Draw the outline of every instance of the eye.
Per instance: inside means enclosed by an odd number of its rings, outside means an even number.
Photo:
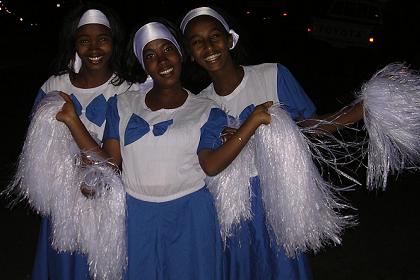
[[[98,41],[103,43],[111,41],[111,38],[108,36],[101,36],[98,40]]]
[[[210,36],[210,40],[214,41],[218,40],[221,36],[221,34],[219,33],[214,33]]]
[[[143,57],[145,60],[149,60],[155,57],[155,54],[150,52],[146,53],[145,53]]]
[[[164,50],[166,53],[174,51],[174,46],[172,45],[167,45],[164,49]]]
[[[85,38],[80,38],[79,40],[78,38],[78,43],[82,45],[85,45],[89,43],[89,40]]]
[[[197,47],[201,45],[202,44],[202,40],[200,39],[194,39],[190,41],[190,45],[194,47]]]

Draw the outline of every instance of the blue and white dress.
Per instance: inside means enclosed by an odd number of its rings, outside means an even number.
[[[254,177],[250,178],[253,194],[251,204],[252,204],[253,218],[250,222],[243,222],[234,236],[227,240],[227,244],[224,256],[225,268],[225,278],[241,280],[272,279],[307,279],[311,277],[308,261],[302,253],[295,259],[288,258],[283,249],[276,246],[275,242],[270,243],[269,232],[265,222],[265,213],[261,197],[260,183],[256,168],[254,168]],[[219,96],[215,91],[212,84],[202,91],[199,95],[212,99],[231,116],[240,119],[241,123],[247,119],[255,106],[267,101],[280,102],[293,119],[303,119],[312,117],[315,113],[316,109],[312,102],[287,68],[280,64],[268,63],[252,66],[245,66],[243,79],[236,89],[230,94],[226,96]]]
[[[205,186],[204,180],[206,176],[199,163],[197,152],[203,149],[214,149],[220,145],[220,134],[226,124],[227,118],[225,113],[218,109],[213,101],[189,93],[185,103],[177,108],[152,111],[145,103],[146,93],[129,92],[109,99],[109,104],[104,139],[117,139],[120,144],[122,159],[122,176],[127,192],[127,210],[128,266],[125,279],[222,279],[222,247],[219,227],[212,197]]]
[[[57,76],[51,76],[43,85],[39,91],[35,101],[35,105],[47,94],[54,91],[62,91],[70,95],[81,120],[95,140],[100,141],[104,132],[107,106],[107,101],[110,97],[124,92],[128,90],[137,90],[140,85],[124,82],[118,86],[113,85],[110,81],[116,76],[112,76],[106,83],[94,88],[83,89],[75,87],[70,80],[69,73]],[[89,279],[89,269],[86,256],[77,252],[58,252],[51,247],[51,237],[52,235],[49,217],[43,217],[41,221],[40,231],[34,265],[32,273],[32,279],[37,280],[57,279],[58,280],[70,280]]]

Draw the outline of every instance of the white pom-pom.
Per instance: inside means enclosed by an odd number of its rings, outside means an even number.
[[[77,242],[79,246],[78,250],[86,254],[88,259],[90,274],[93,279],[122,279],[125,268],[127,264],[126,249],[126,236],[125,232],[126,211],[125,190],[121,179],[119,173],[109,166],[106,161],[100,161],[96,160],[92,165],[88,165],[80,169],[80,181],[79,185],[89,186],[94,193],[91,199],[84,197],[79,190],[73,209],[75,213],[74,220],[77,225]]]
[[[359,95],[359,99],[363,101],[364,107],[364,122],[369,135],[367,184],[368,188],[386,188],[388,175],[396,174],[409,167],[418,168],[420,161],[420,78],[419,74],[400,63],[394,63],[385,67],[374,75],[363,87]]]
[[[226,238],[231,237],[240,224],[241,220],[248,220],[252,218],[251,205],[251,198],[252,194],[250,182],[250,177],[252,176],[255,148],[252,142],[248,142],[242,151],[228,167],[217,175],[215,176],[206,178],[206,184],[214,199],[220,225],[221,236],[223,241],[226,242]]]
[[[90,273],[93,279],[122,279],[127,262],[126,251],[125,218],[126,209],[125,204],[125,191],[119,174],[104,161],[99,160],[94,154],[87,152],[82,155],[67,127],[62,123],[56,120],[56,114],[62,108],[64,101],[58,93],[48,93],[41,101],[34,112],[21,155],[17,171],[12,182],[7,189],[7,193],[17,193],[20,199],[27,199],[30,205],[42,215],[47,216],[51,219],[52,235],[52,245],[55,250],[72,252],[77,251],[87,254]],[[81,185],[93,187],[96,193],[93,199],[88,199],[82,194],[80,189]],[[90,160],[92,165],[83,165],[82,157]]]
[[[71,150],[73,139],[67,127],[62,123],[56,120],[56,115],[64,103],[64,101],[58,93],[50,93],[40,101],[33,115],[19,160],[18,167],[14,178],[8,188],[9,192],[16,192],[19,196],[28,200],[30,205],[41,215],[50,215],[52,204],[56,197],[60,195],[64,188],[72,183],[73,175],[75,171],[74,164],[74,154]]]
[[[276,242],[285,249],[287,255],[293,257],[298,252],[310,250],[317,251],[326,244],[342,242],[340,236],[350,217],[341,216],[339,210],[348,206],[341,203],[334,193],[333,186],[324,181],[313,161],[307,140],[294,122],[280,106],[274,105],[269,110],[271,117],[270,125],[260,127],[255,134],[256,148],[256,163],[261,182],[262,195],[268,223],[273,231]]]

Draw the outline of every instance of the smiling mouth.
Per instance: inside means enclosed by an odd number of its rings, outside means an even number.
[[[219,52],[218,54],[214,54],[204,58],[205,61],[208,62],[212,63],[216,61],[221,55]]]
[[[92,63],[98,63],[102,60],[103,56],[97,56],[95,57],[88,57],[88,60]]]
[[[159,72],[160,75],[166,75],[171,73],[174,69],[173,67],[170,68],[163,71]]]

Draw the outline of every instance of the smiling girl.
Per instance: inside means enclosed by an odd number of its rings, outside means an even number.
[[[135,56],[143,69],[153,80],[153,87],[149,90],[130,91],[110,99],[107,114],[107,121],[104,136],[104,144],[102,148],[91,138],[78,118],[70,98],[62,94],[67,101],[57,118],[68,126],[81,150],[93,150],[122,169],[122,177],[127,193],[127,211],[128,265],[125,279],[221,279],[223,270],[222,263],[222,247],[219,226],[212,198],[204,182],[206,174],[214,175],[226,168],[237,155],[260,125],[269,123],[271,119],[267,111],[270,103],[257,106],[250,117],[231,139],[221,146],[219,136],[227,121],[227,115],[210,100],[193,95],[182,86],[180,78],[182,69],[183,53],[174,28],[170,24],[153,21],[144,25],[133,35],[133,47]]]
[[[239,39],[239,35],[231,28],[221,13],[209,7],[200,7],[189,11],[184,17],[180,25],[191,57],[210,77],[212,83],[202,91],[199,95],[213,100],[230,114],[242,122],[246,120],[252,106],[269,101],[282,104],[292,119],[297,121],[302,119],[301,125],[311,125],[317,123],[316,108],[303,89],[287,68],[281,64],[273,63],[266,63],[249,66],[242,66],[234,60],[235,47]],[[225,253],[226,279],[306,279],[311,278],[309,265],[304,254],[299,254],[294,258],[288,258],[284,250],[270,239],[270,229],[266,222],[266,217],[259,177],[254,166],[253,175],[250,179],[253,218],[249,221],[242,221],[235,235],[228,238]],[[326,120],[335,120],[326,124],[319,128],[327,131],[335,131],[344,125],[358,121],[362,118],[361,103],[348,108],[336,115],[322,117]],[[223,135],[229,135],[229,131],[225,130]]]
[[[54,91],[61,91],[67,93],[75,105],[77,114],[90,135],[99,143],[102,139],[105,126],[106,103],[110,97],[128,90],[137,88],[137,84],[132,85],[123,79],[121,65],[123,32],[119,20],[113,12],[106,8],[98,5],[92,6],[82,5],[74,10],[66,20],[61,33],[61,50],[56,60],[54,74],[43,85],[39,91],[35,101],[35,106],[46,95]],[[52,236],[51,222],[49,217],[42,217],[41,226],[32,277],[34,279],[89,279],[89,270],[86,257],[78,252],[58,252],[51,246]]]

